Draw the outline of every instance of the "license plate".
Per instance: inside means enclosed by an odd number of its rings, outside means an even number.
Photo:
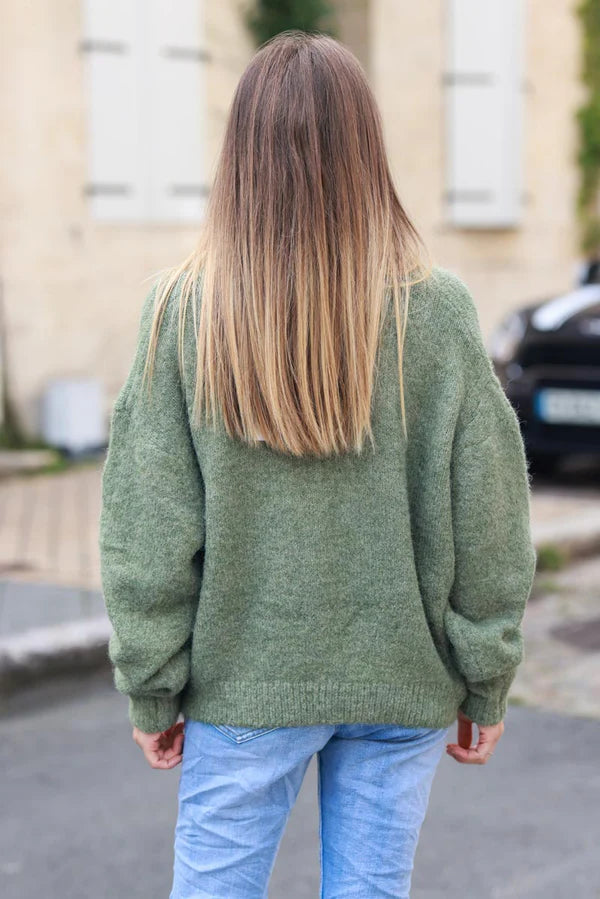
[[[549,423],[585,425],[600,425],[600,390],[591,390],[556,388],[544,388],[537,392],[535,407],[539,418]]]

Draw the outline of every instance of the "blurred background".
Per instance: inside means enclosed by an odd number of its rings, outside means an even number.
[[[599,897],[600,750],[600,0],[335,0],[1,0],[0,41],[0,719],[4,798],[0,840],[0,894],[6,899],[34,897],[167,897],[170,886],[178,772],[153,772],[131,741],[125,699],[113,689],[105,649],[110,631],[101,596],[97,541],[101,472],[111,407],[131,362],[142,302],[155,272],[179,262],[195,245],[234,87],[259,43],[290,26],[331,33],[354,51],[366,71],[382,112],[390,162],[400,197],[438,264],[456,272],[471,288],[493,364],[521,423],[532,475],[532,523],[539,569],[524,621],[525,659],[514,682],[500,751],[483,770],[442,759],[417,855],[412,894],[416,899],[443,897]],[[269,896],[296,899],[318,895],[316,778],[312,762],[276,863]]]

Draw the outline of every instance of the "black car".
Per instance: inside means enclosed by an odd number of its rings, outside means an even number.
[[[600,258],[582,267],[580,281],[572,291],[536,302],[510,314],[492,334],[489,349],[496,372],[519,418],[526,449],[533,470],[551,471],[561,456],[574,453],[597,454],[600,459]]]

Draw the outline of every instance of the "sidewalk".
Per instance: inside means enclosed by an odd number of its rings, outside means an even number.
[[[111,629],[102,600],[97,536],[101,502],[101,464],[95,464],[58,474],[0,479],[0,690],[5,692],[18,683],[30,681],[41,675],[99,663],[106,659],[106,646]]]
[[[24,582],[43,583],[89,590],[100,590],[99,559],[97,534],[101,503],[101,465],[89,465],[58,474],[0,479],[0,578]]]
[[[98,544],[98,526],[101,504],[101,463],[73,469],[59,474],[0,479],[0,685],[8,669],[15,677],[20,669],[42,667],[57,656],[77,658],[103,651],[110,629],[102,601]],[[573,557],[584,556],[600,552],[600,491],[599,487],[534,485],[532,500],[532,529],[537,548],[550,546]]]

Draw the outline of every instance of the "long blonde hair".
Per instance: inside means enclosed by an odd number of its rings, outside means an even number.
[[[402,365],[410,286],[430,274],[422,268],[424,245],[396,195],[386,156],[380,114],[360,62],[345,46],[329,36],[288,29],[262,45],[241,76],[234,95],[197,248],[181,265],[168,271],[157,291],[154,319],[146,363],[146,375],[151,377],[160,327],[171,291],[179,283],[179,349],[181,362],[186,310],[192,299],[197,352],[193,417],[196,423],[215,421],[219,409],[227,433],[253,444],[260,439],[273,449],[296,456],[326,456],[352,449],[361,452],[366,436],[373,442],[371,411],[378,348],[389,297],[394,298],[397,327],[401,414],[406,437],[406,419]]]

